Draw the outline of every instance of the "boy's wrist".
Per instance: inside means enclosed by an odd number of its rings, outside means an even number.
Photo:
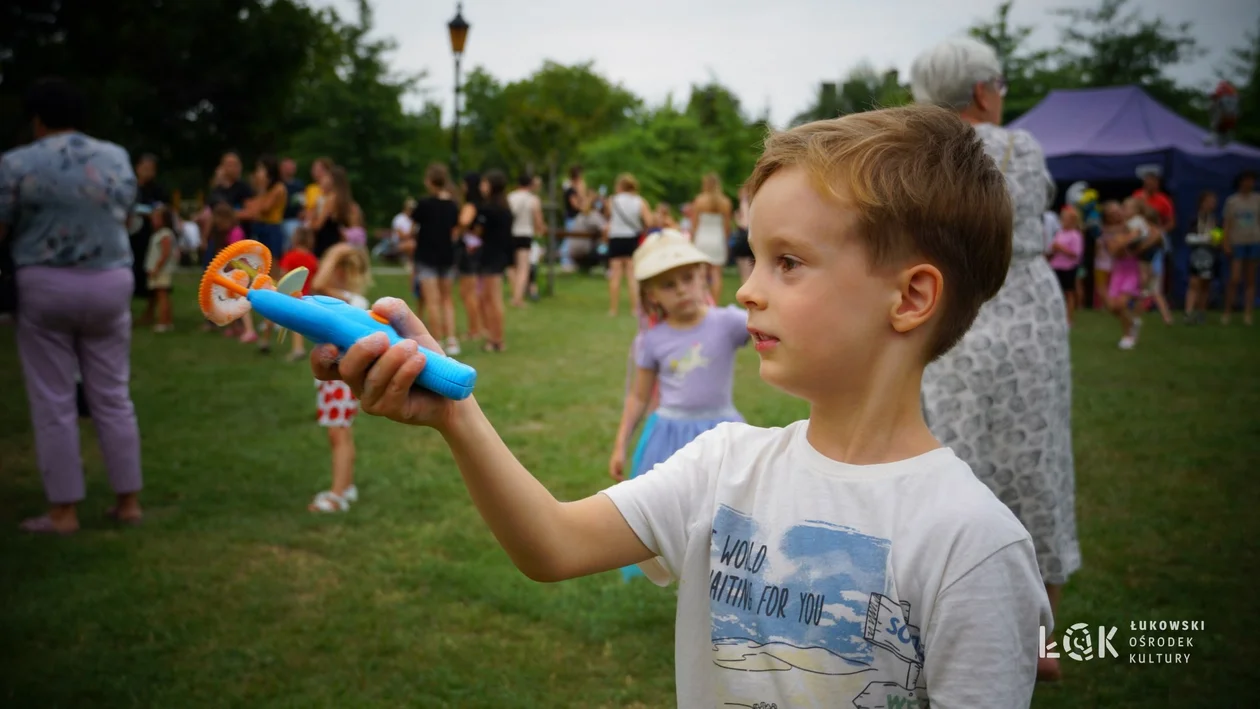
[[[432,427],[445,439],[449,446],[453,447],[460,443],[464,436],[474,430],[478,419],[484,419],[484,415],[476,401],[474,396],[470,396],[462,401],[453,401],[447,409],[447,413],[439,419],[433,422]]]

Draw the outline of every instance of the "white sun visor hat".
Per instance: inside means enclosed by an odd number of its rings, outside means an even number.
[[[676,229],[665,229],[649,236],[634,253],[633,260],[634,276],[637,281],[642,282],[673,269],[684,266],[709,263],[708,257],[694,246]]]
[[[1148,175],[1158,177],[1162,177],[1162,167],[1158,164],[1144,164],[1138,166],[1135,171],[1136,175],[1139,179],[1145,179]]]

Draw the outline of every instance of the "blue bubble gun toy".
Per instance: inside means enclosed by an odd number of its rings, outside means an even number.
[[[205,317],[219,325],[227,325],[254,310],[280,327],[298,333],[319,344],[332,344],[344,352],[361,339],[376,332],[385,332],[392,346],[403,340],[385,319],[376,314],[330,296],[300,296],[307,274],[306,269],[295,269],[275,284],[269,276],[272,256],[263,243],[243,239],[223,249],[211,262],[202,278],[199,290],[199,303]],[[472,394],[476,379],[476,369],[421,346],[418,350],[426,356],[425,368],[415,380],[418,386],[453,400],[463,400]]]

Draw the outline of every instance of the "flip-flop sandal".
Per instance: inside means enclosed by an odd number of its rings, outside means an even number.
[[[111,508],[105,511],[105,517],[119,524],[129,526],[139,526],[143,520],[143,515],[132,517],[120,517],[116,508]]]
[[[43,534],[51,534],[63,536],[68,536],[74,534],[76,530],[64,531],[57,529],[51,518],[47,515],[43,515],[38,517],[28,518],[19,524],[19,529],[28,533]]]

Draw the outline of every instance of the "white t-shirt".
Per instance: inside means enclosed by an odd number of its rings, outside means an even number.
[[[186,220],[182,222],[180,229],[180,249],[189,253],[195,252],[200,248],[201,242],[200,230],[196,222],[192,220]]]
[[[414,224],[412,219],[405,213],[400,212],[393,219],[391,227],[395,235],[410,235],[412,229]]]
[[[520,189],[508,193],[508,203],[513,216],[512,235],[518,237],[534,237],[534,211],[540,204],[538,197],[528,190]]]
[[[1016,518],[950,449],[943,448],[897,463],[856,467],[823,457],[806,440],[807,420],[781,428],[759,428],[731,422],[704,433],[652,471],[604,490],[642,541],[680,582],[675,633],[677,704],[681,707],[864,707],[925,706],[966,709],[1028,707],[1034,689],[1040,624],[1052,631],[1049,605],[1030,536]]]

